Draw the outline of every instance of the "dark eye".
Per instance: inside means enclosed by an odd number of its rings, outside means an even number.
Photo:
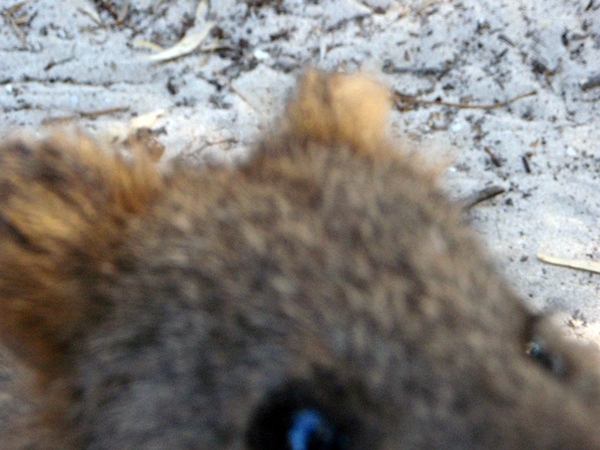
[[[524,348],[526,353],[533,361],[553,375],[559,378],[566,376],[568,371],[567,362],[554,339],[549,342],[549,338],[556,335],[558,331],[552,321],[552,317],[548,317],[543,315],[534,314],[529,317],[526,323],[524,333]]]
[[[348,428],[340,424],[347,423],[331,410],[325,407],[326,402],[317,401],[311,390],[305,386],[294,383],[281,390],[276,391],[267,396],[264,402],[256,411],[247,432],[247,442],[249,450],[344,450],[349,448]]]
[[[543,340],[537,336],[533,336],[531,340],[528,344],[526,352],[532,359],[540,364],[544,368],[550,372],[560,377],[564,375],[566,370],[565,362],[561,356],[553,353],[547,347],[547,346]]]
[[[314,409],[302,409],[293,415],[290,428],[287,434],[288,443],[291,450],[322,450],[340,448],[336,443],[336,434],[335,430],[322,415],[321,413]]]

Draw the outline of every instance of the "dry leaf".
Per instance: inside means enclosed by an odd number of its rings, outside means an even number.
[[[18,12],[27,2],[28,1],[22,1],[20,2],[19,2],[6,9],[6,13],[11,14],[11,15]]]
[[[173,46],[149,57],[148,60],[154,62],[159,62],[174,59],[192,52],[207,38],[215,23],[208,21],[204,22],[204,17],[208,9],[208,4],[206,0],[201,0],[198,5],[195,14],[195,22],[194,27],[190,28],[182,39]]]
[[[537,257],[540,261],[548,263],[554,265],[565,267],[597,273],[600,273],[600,262],[583,260],[570,259],[560,258],[540,253],[538,253]]]
[[[205,15],[208,9],[208,4],[207,0],[201,0],[198,4],[195,14],[195,21],[197,21],[202,18],[200,17]]]
[[[214,24],[211,22],[207,22],[201,30],[187,33],[180,41],[173,46],[158,53],[148,57],[148,61],[157,62],[171,60],[190,53],[196,49],[208,36]]]
[[[163,47],[157,44],[150,41],[142,40],[137,40],[132,44],[137,48],[146,48],[155,51],[160,52],[158,51],[162,51],[165,49]]]
[[[121,25],[124,21],[129,11],[129,1],[127,0],[122,4],[117,16],[116,23]]]

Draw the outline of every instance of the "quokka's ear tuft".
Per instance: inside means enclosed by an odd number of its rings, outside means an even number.
[[[83,331],[98,314],[101,305],[94,304],[89,288],[97,277],[110,266],[112,256],[118,246],[128,219],[133,215],[142,214],[161,190],[162,178],[147,156],[130,161],[114,152],[105,151],[82,133],[63,134],[53,133],[49,138],[39,141],[22,138],[12,138],[0,144],[0,338],[18,357],[35,367],[48,369],[63,359],[73,338]]]
[[[360,152],[370,153],[378,149],[385,137],[386,127],[391,106],[391,94],[386,88],[367,76],[362,74],[348,75],[338,73],[326,74],[313,69],[308,69],[301,78],[296,96],[288,105],[287,114],[289,130],[295,138],[302,140],[312,140],[328,145],[343,143],[349,145]]]

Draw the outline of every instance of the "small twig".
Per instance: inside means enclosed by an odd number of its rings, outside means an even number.
[[[494,152],[487,146],[486,147],[485,145],[484,150],[488,155],[490,157],[491,161],[496,167],[500,167],[502,166],[502,162]]]
[[[121,6],[120,11],[119,9],[116,19],[117,26],[123,24],[126,18],[129,11],[129,1],[125,0]]]
[[[11,25],[15,33],[23,45],[27,47],[27,41],[25,35],[19,27],[18,20],[14,15],[22,6],[24,6],[25,2],[21,2],[5,10],[4,14],[7,19]]]
[[[480,203],[492,198],[505,192],[506,190],[505,188],[498,186],[490,186],[472,194],[460,202],[464,210],[468,210]]]
[[[499,34],[498,37],[498,39],[503,41],[509,45],[513,47],[515,46],[514,42],[508,37],[507,36],[503,34]]]
[[[443,74],[449,70],[443,68],[427,67],[421,68],[407,67],[397,66],[388,69],[387,73],[402,74],[409,74],[426,76],[429,75],[439,75]]]
[[[103,115],[107,115],[115,113],[126,112],[128,112],[130,108],[128,107],[113,107],[115,108],[111,108],[100,110],[85,112],[80,112],[79,115],[81,117],[87,117],[85,118],[95,117]]]
[[[528,174],[532,173],[531,172],[530,163],[529,165],[528,157],[525,155],[524,154],[521,158],[524,168],[525,172]]]
[[[205,46],[199,48],[203,52],[208,52],[220,50],[234,50],[239,48],[235,46],[230,44],[224,43],[214,43],[216,44],[212,44]]]
[[[238,142],[236,138],[225,138],[220,140],[209,142],[207,142],[195,151],[199,152],[207,148],[223,144],[227,144],[236,143]]]
[[[115,21],[117,21],[119,17],[119,12],[116,8],[113,2],[106,0],[101,0],[98,2],[99,6],[109,13]]]
[[[20,1],[22,2],[19,2],[6,9],[6,12],[12,15],[12,14],[17,12],[28,2],[24,1]]]
[[[130,108],[128,107],[116,107],[112,108],[85,112],[80,112],[73,115],[67,116],[62,116],[44,119],[41,123],[45,125],[58,122],[64,122],[74,120],[81,118],[94,118],[99,116],[113,114],[115,113],[128,112]]]
[[[67,63],[75,59],[74,56],[72,56],[56,61],[52,60],[44,67],[44,71],[47,71],[56,66],[59,65]]]
[[[389,74],[411,74],[419,76],[438,75],[443,75],[450,70],[446,68],[426,67],[420,68],[409,66],[395,66],[390,59],[384,61],[382,68],[382,72]]]
[[[587,78],[581,82],[581,89],[585,91],[588,90],[595,88],[599,86],[600,86],[600,74],[596,74]]]
[[[431,100],[419,99],[411,96],[407,96],[395,91],[395,96],[399,101],[410,104],[421,104],[445,106],[458,108],[471,109],[494,109],[507,106],[514,102],[527,97],[537,94],[537,91],[533,91],[517,96],[506,101],[490,104],[479,104],[461,103],[447,102],[439,100]]]
[[[83,14],[87,16],[99,27],[104,27],[105,25],[101,20],[95,13],[93,14],[89,11],[85,9],[78,7],[77,10]]]
[[[226,85],[230,90],[236,94],[255,111],[257,111],[257,108],[238,90],[223,76],[219,75],[218,79]]]

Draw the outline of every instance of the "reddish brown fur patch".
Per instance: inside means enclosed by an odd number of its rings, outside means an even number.
[[[49,139],[37,142],[22,137],[8,141],[0,146],[0,246],[2,250],[0,257],[0,334],[15,353],[36,366],[58,366],[63,349],[91,319],[95,305],[80,294],[80,285],[109,266],[111,254],[118,243],[128,216],[142,213],[161,190],[161,178],[148,159],[140,154],[134,164],[115,154],[106,152],[82,133],[68,134],[53,133]]]
[[[304,74],[300,81],[297,96],[288,106],[287,112],[290,131],[293,138],[303,140],[310,139],[326,145],[345,143],[359,152],[374,153],[381,149],[381,145],[385,138],[385,132],[391,105],[391,98],[387,89],[365,75],[327,74],[310,69]]]

